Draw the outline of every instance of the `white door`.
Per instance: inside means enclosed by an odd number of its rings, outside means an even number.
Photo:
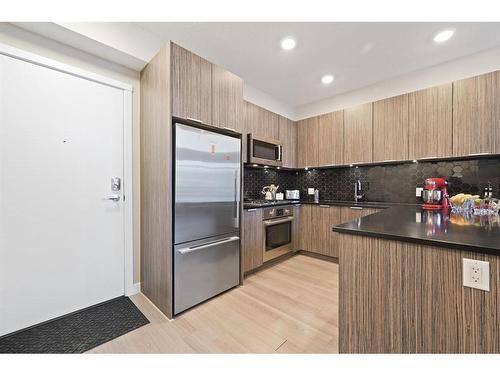
[[[123,150],[124,94],[122,90],[20,60],[0,55],[0,336],[124,294],[124,228],[122,194],[111,190],[111,177],[123,177]],[[108,200],[114,193],[120,197],[119,201]]]

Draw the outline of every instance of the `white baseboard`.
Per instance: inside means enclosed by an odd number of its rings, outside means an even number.
[[[126,296],[130,296],[141,292],[141,283],[136,283],[131,285],[126,288],[125,293]]]

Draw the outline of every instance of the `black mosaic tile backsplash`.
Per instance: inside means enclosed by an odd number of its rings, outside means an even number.
[[[279,191],[295,189],[301,190],[301,199],[308,199],[307,187],[319,188],[321,200],[353,200],[355,180],[361,180],[365,196],[364,200],[382,202],[405,203],[416,203],[420,201],[415,197],[415,187],[423,187],[425,177],[442,177],[448,180],[450,196],[463,191],[474,194],[482,194],[484,187],[491,183],[494,196],[498,197],[500,192],[500,158],[487,159],[465,160],[430,162],[422,162],[407,164],[375,166],[364,166],[348,168],[340,168],[293,171],[266,169],[245,168],[244,177],[244,192],[246,198],[262,198],[261,191],[262,187],[273,183],[280,186]]]

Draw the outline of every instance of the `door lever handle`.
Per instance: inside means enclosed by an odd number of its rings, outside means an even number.
[[[104,199],[104,200],[108,200],[117,202],[120,201],[120,196],[118,195],[112,195],[112,196],[105,198]]]

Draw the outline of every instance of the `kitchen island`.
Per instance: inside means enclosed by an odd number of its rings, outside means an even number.
[[[500,226],[498,217],[463,217],[447,213],[424,211],[414,206],[391,206],[383,211],[332,227],[334,231],[340,233],[339,264],[339,349],[342,353],[500,353]],[[463,258],[487,261],[490,267],[490,291],[485,291],[463,286]]]

